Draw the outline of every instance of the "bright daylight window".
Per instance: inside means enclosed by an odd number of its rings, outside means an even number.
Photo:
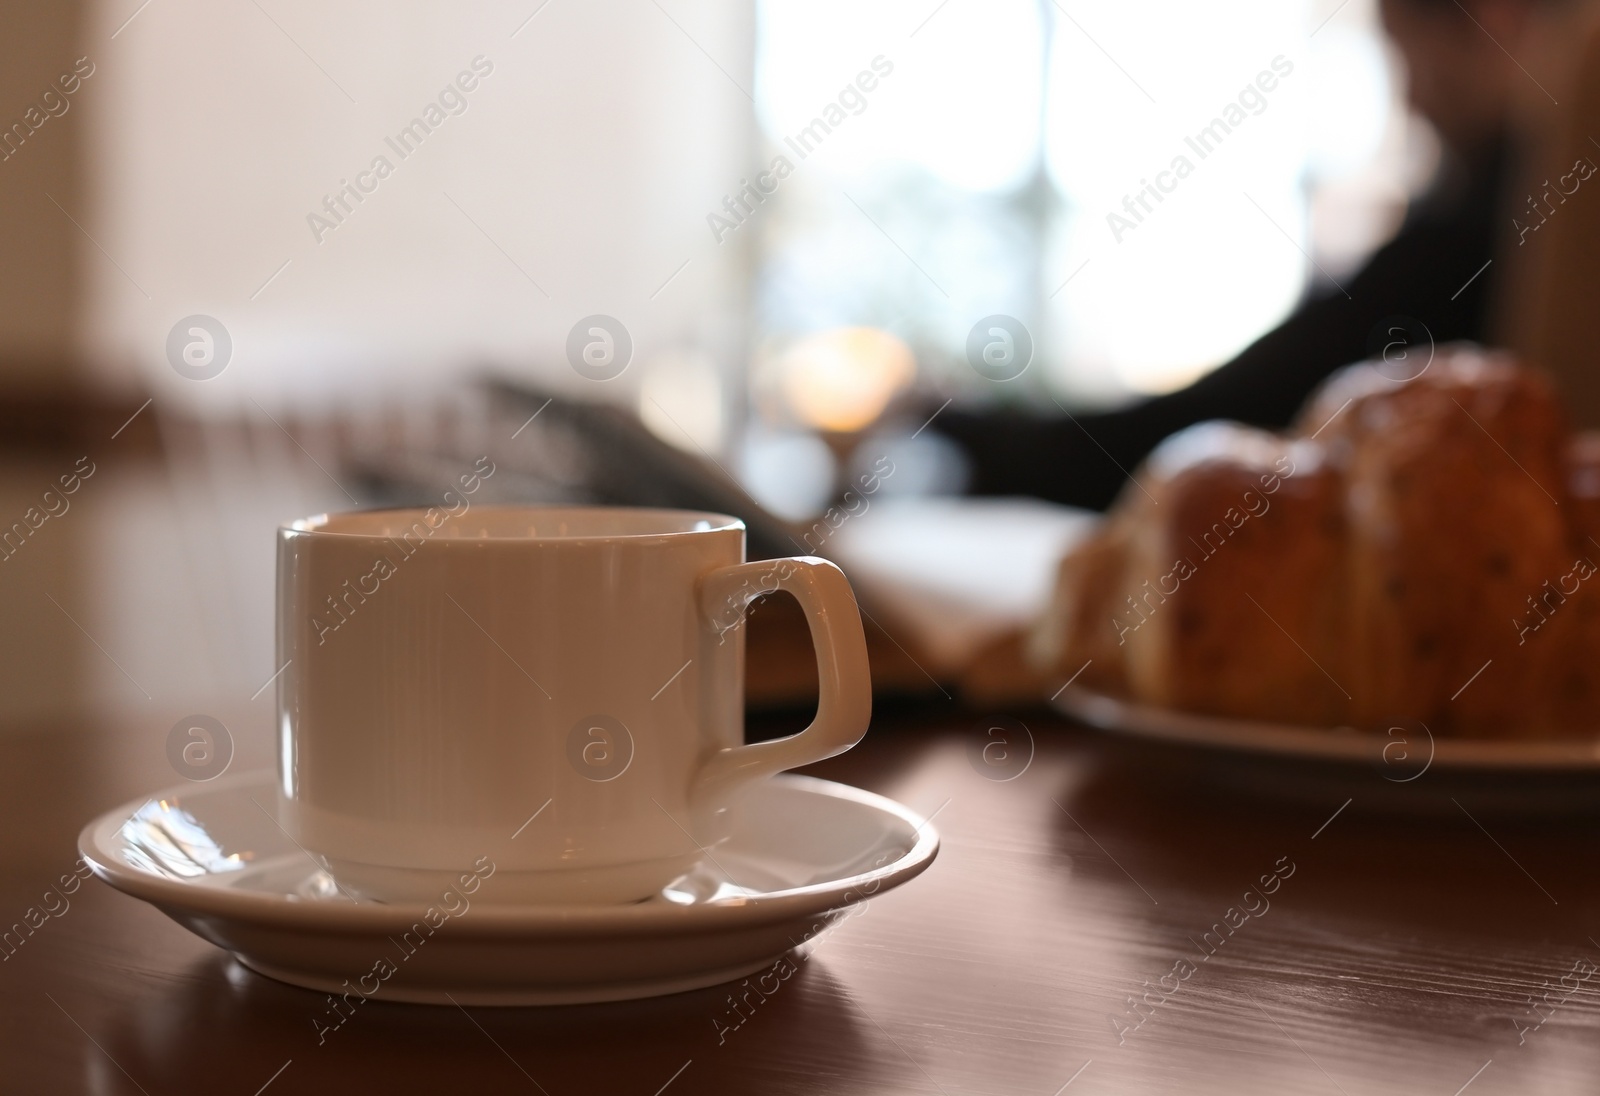
[[[771,192],[730,230],[760,239],[756,326],[772,348],[820,328],[863,324],[892,330],[915,348],[921,367],[948,384],[978,384],[963,355],[969,330],[977,319],[1000,312],[1022,320],[1038,348],[1025,386],[1089,403],[1178,388],[1220,363],[1284,317],[1313,281],[1336,282],[1398,223],[1417,140],[1390,72],[1371,0],[1221,0],[1201,5],[1175,0],[1126,5],[1044,0],[908,0],[864,6],[837,0],[803,5],[759,3],[755,93]]]

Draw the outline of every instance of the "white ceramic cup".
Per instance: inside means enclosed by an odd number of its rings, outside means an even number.
[[[490,901],[600,905],[637,900],[655,893],[722,841],[728,798],[744,783],[837,754],[860,741],[870,718],[870,679],[861,622],[850,586],[837,566],[813,556],[744,563],[744,525],[725,515],[671,510],[468,506],[323,515],[284,525],[278,537],[279,821],[294,840],[323,859],[340,885],[381,901],[435,901],[467,873],[495,870],[475,897]],[[792,593],[808,615],[818,663],[820,697],[815,721],[798,735],[756,744],[743,744],[743,614],[750,600],[773,589]]]

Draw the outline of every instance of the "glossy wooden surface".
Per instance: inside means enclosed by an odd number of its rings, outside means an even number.
[[[1491,815],[1418,788],[1419,811],[1376,810],[1364,788],[1300,786],[1289,796],[1241,792],[1183,755],[1120,748],[1044,714],[1021,715],[1036,745],[1030,763],[982,754],[990,721],[941,701],[936,706],[881,712],[861,747],[813,771],[887,794],[936,819],[944,851],[925,876],[874,901],[814,944],[796,976],[733,1011],[727,987],[632,1003],[542,1010],[451,1009],[368,1003],[319,1046],[323,997],[254,976],[153,909],[91,881],[0,965],[0,1091],[22,1093],[616,1092],[865,1093],[1440,1093],[1593,1093],[1600,1085],[1600,976],[1600,886],[1592,863],[1600,828],[1593,819]],[[11,733],[0,778],[0,922],[20,919],[73,864],[77,829],[97,812],[176,780],[163,755],[164,728],[134,709],[127,715]],[[219,715],[235,730],[238,766],[266,765],[270,724],[260,704]]]

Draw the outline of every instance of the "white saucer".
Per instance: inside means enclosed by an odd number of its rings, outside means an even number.
[[[621,1000],[684,991],[739,979],[763,969],[863,901],[922,873],[937,854],[938,836],[927,822],[890,799],[829,781],[785,774],[750,788],[738,805],[733,836],[687,874],[644,903],[604,907],[519,907],[476,901],[452,914],[425,906],[352,901],[257,805],[275,798],[271,773],[247,773],[180,787],[124,805],[91,822],[79,836],[80,851],[97,875],[118,889],[154,904],[174,920],[268,977],[331,994],[380,1000],[471,1005],[569,1004]]]

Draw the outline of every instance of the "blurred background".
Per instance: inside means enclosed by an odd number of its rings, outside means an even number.
[[[273,527],[325,509],[422,500],[485,454],[496,464],[485,498],[659,500],[742,508],[759,551],[842,551],[867,523],[834,518],[905,499],[959,496],[967,480],[962,453],[927,424],[945,407],[1089,411],[1180,388],[1235,355],[1315,293],[1330,292],[1385,241],[1440,169],[1440,140],[1406,105],[1406,76],[1371,0],[1157,0],[1131,7],[1090,0],[890,0],[874,4],[656,0],[313,4],[302,0],[68,0],[6,6],[0,24],[19,49],[0,75],[0,402],[0,526],[17,529],[0,562],[0,691],[14,724],[50,723],[96,705],[146,706],[153,729],[202,709],[271,718]],[[1532,132],[1561,129],[1558,90],[1578,62],[1556,36],[1518,48]],[[1014,322],[1032,350],[1015,379],[984,375],[968,347],[981,319]],[[1016,568],[1046,568],[1075,515],[1022,507],[985,519],[1045,533]],[[925,525],[884,523],[859,572],[912,570]],[[878,646],[907,656],[906,681],[940,678],[940,637],[902,636],[891,623]],[[1193,139],[1235,102],[1243,120],[1203,157]],[[1195,170],[1163,176],[1180,156]]]

